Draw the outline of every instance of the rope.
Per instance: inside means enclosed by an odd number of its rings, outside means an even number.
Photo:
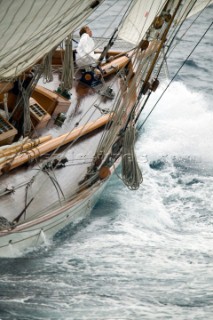
[[[72,38],[70,34],[66,39],[65,44],[64,60],[63,63],[62,76],[61,87],[62,91],[64,90],[68,90],[72,88],[72,84],[74,71],[73,65],[73,61],[72,42]]]
[[[125,184],[129,189],[133,190],[137,190],[142,182],[143,180],[142,174],[137,162],[137,160],[134,149],[135,139],[135,128],[131,122],[129,126],[127,128],[125,132],[122,153],[122,179]]]
[[[20,88],[21,93],[22,91],[21,103],[21,107],[23,102],[24,114],[23,132],[23,136],[25,137],[29,135],[31,131],[31,122],[30,113],[29,102],[30,94],[29,90],[25,90],[25,88],[21,87]]]
[[[45,82],[47,83],[53,81],[53,77],[52,62],[52,57],[53,51],[51,50],[45,57],[43,60],[43,64],[44,68],[43,75],[44,79],[43,80],[45,84]]]
[[[171,55],[173,51],[177,46],[183,38],[191,28],[201,15],[208,6],[209,5],[211,0],[209,0],[209,1],[206,5],[199,13],[194,19],[185,31],[179,38],[171,49],[172,50],[169,50],[175,38],[175,37],[181,28],[183,24],[185,21],[184,16],[187,16],[194,7],[197,1],[193,3],[194,4],[189,3],[188,8],[191,4],[191,6],[187,11],[185,14],[184,12],[180,18],[180,22],[182,19],[182,21],[179,25],[178,29],[173,36],[173,32],[170,37],[171,38],[172,38],[168,46],[167,52],[168,51],[169,51],[169,55],[168,53],[167,58]]]

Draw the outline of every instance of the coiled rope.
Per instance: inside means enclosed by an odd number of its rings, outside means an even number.
[[[44,82],[46,81],[47,83],[53,81],[53,76],[52,63],[52,59],[53,51],[51,50],[45,57],[43,60],[44,70],[43,72]]]
[[[139,167],[134,149],[135,141],[135,129],[134,124],[130,123],[125,132],[123,145],[122,154],[122,179],[125,184],[129,189],[133,190],[137,190],[142,182],[143,180],[142,173]]]
[[[68,90],[72,88],[72,82],[74,73],[73,62],[72,42],[72,38],[70,34],[65,41],[65,52],[64,57],[62,74],[61,89],[64,90]]]

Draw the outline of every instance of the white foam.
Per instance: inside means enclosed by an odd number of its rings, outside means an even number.
[[[201,184],[197,183],[188,189],[184,186],[194,178],[200,178],[199,173],[199,168],[206,165],[206,160],[210,163],[213,158],[212,137],[213,139],[213,113],[208,109],[209,104],[204,95],[190,90],[184,84],[175,82],[169,89],[156,108],[144,127],[144,131],[139,138],[136,147],[136,151],[139,164],[143,171],[144,180],[143,184],[138,191],[129,195],[118,195],[122,204],[121,212],[131,212],[131,215],[128,214],[127,221],[134,224],[137,230],[137,224],[147,229],[154,230],[171,231],[179,228],[175,217],[179,217],[179,213],[186,215],[190,218],[196,211],[200,197],[202,197],[204,209],[208,202],[205,195],[210,193],[210,183],[206,177],[201,178]],[[180,163],[184,165],[184,162],[178,160],[187,157],[186,166],[192,164],[191,159],[195,159],[195,166],[191,172],[187,173],[183,176],[183,184],[178,183],[178,179],[174,178],[173,172],[179,174],[179,168],[175,167],[174,157]],[[149,167],[152,160],[161,160],[166,163],[162,170],[154,170]],[[162,87],[157,96],[154,94],[146,112],[147,114],[164,89]],[[188,231],[191,227],[185,224],[184,228]],[[187,205],[183,200],[187,198]],[[168,205],[167,198],[171,200]],[[203,206],[198,208],[203,210]],[[198,224],[198,229],[202,227]],[[195,224],[193,228],[195,232]],[[128,196],[128,202],[126,200]]]
[[[208,109],[209,103],[203,94],[198,92],[194,92],[188,89],[183,83],[175,82],[170,86],[144,126],[145,130],[138,143],[138,149],[142,150],[142,153],[159,157],[164,156],[169,154],[173,156],[185,157],[189,156],[201,158],[205,160],[213,160],[213,150],[212,146],[213,136],[213,113]],[[153,94],[148,106],[147,111],[151,108],[163,90],[163,88],[160,89],[158,95]]]

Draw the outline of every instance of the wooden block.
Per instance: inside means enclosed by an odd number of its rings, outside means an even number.
[[[30,102],[29,104],[31,120],[35,129],[40,129],[44,128],[47,124],[47,123],[51,118],[50,114],[45,110],[42,107],[35,99],[31,98],[30,97]]]
[[[71,103],[69,100],[58,94],[57,100],[57,104],[55,109],[54,111],[54,115],[56,115],[60,113],[66,113],[68,110]]]
[[[17,130],[4,118],[0,115],[0,146],[10,144],[13,142],[14,138],[17,133]]]
[[[57,93],[51,91],[41,86],[36,86],[36,87],[32,95],[32,96],[39,104],[45,110],[51,115],[53,114],[56,115],[59,113],[63,112],[63,113],[67,112],[68,109],[70,105],[70,101]]]
[[[40,105],[45,110],[51,115],[54,111],[56,107],[57,103],[57,94],[41,86],[36,86],[36,87],[32,94],[32,98],[34,98]]]

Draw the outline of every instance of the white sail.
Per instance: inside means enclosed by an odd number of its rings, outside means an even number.
[[[0,80],[13,78],[20,74],[35,63],[53,48],[59,44],[64,38],[80,25],[85,18],[94,11],[94,7],[105,0],[96,1],[91,0],[9,0],[0,1],[0,37],[1,41],[0,58]]]
[[[185,0],[182,5],[182,8],[176,20],[176,23],[180,23],[187,18],[188,18],[198,13],[213,3],[213,0],[190,0],[192,1]]]
[[[151,0],[135,0],[133,2],[128,15],[123,23],[119,32],[119,37],[131,43],[135,44],[142,39],[147,30],[153,21],[156,15],[163,7],[166,1],[164,0],[159,0],[155,1]]]
[[[213,0],[198,0],[195,4],[193,8],[189,14],[188,17],[189,17],[199,12],[205,8],[206,7],[213,3]]]
[[[133,0],[133,1],[128,14],[125,19],[119,31],[119,37],[133,44],[137,44],[141,40],[152,23],[155,17],[162,9],[167,1],[163,0]],[[213,0],[186,0],[182,2],[182,8],[179,12],[175,22],[179,23],[186,19],[186,17],[189,17],[197,13],[202,10],[207,6],[213,3]],[[176,5],[178,2],[176,0]]]

